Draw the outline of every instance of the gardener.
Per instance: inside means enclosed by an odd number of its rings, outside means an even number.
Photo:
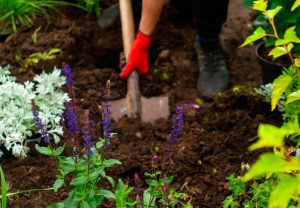
[[[199,75],[197,85],[198,90],[205,95],[213,95],[227,89],[229,84],[229,75],[224,58],[219,36],[222,26],[226,19],[227,14],[228,0],[190,0],[190,5],[193,9],[197,27],[197,35],[195,43],[195,47],[199,63]],[[162,10],[164,4],[164,0],[143,0],[142,5],[142,15],[139,27],[139,31],[133,44],[131,50],[127,64],[120,75],[124,79],[128,77],[131,74],[133,70],[137,70],[140,74],[148,74],[148,50],[151,44],[151,40]],[[118,15],[112,15],[113,11],[117,13],[118,6],[114,6],[103,13],[102,17],[100,17],[100,23],[107,19],[107,17],[115,17]],[[187,4],[187,1],[177,0],[179,1],[176,3]]]

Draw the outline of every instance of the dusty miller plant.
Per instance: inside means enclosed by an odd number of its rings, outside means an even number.
[[[61,74],[60,70],[55,68],[53,72],[49,74],[43,73],[36,76],[31,82],[27,81],[23,84],[16,82],[16,78],[12,76],[8,67],[0,67],[0,146],[4,147],[7,151],[11,151],[14,156],[19,157],[26,157],[28,150],[27,143],[27,139],[34,136],[38,136],[38,132],[34,124],[33,119],[31,103],[31,99],[35,99],[36,103],[39,107],[40,111],[40,115],[48,130],[49,134],[51,134],[57,143],[59,141],[59,137],[62,133],[62,130],[60,126],[60,116],[64,110],[64,103],[69,99],[66,93],[62,92],[62,87],[65,83],[65,78]],[[0,149],[0,157],[3,153]]]

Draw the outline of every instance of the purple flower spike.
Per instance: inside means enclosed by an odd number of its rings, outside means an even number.
[[[110,146],[111,130],[112,130],[111,126],[112,122],[111,121],[111,117],[110,117],[112,113],[111,110],[111,104],[109,103],[110,95],[110,81],[107,81],[106,88],[106,90],[103,97],[104,97],[104,101],[101,103],[102,107],[102,120],[101,124],[103,128],[103,139],[105,139],[105,146],[108,147]]]
[[[183,120],[183,116],[184,110],[189,109],[198,109],[199,107],[198,105],[194,104],[183,104],[185,105],[178,106],[177,105],[176,112],[172,117],[172,121],[173,125],[172,125],[170,133],[170,137],[169,142],[172,143],[178,143],[178,139],[181,134],[182,134]]]
[[[89,156],[93,155],[91,150],[93,147],[93,142],[92,144],[93,139],[89,131],[90,125],[91,127],[94,123],[93,121],[89,121],[87,125],[82,128],[83,137],[84,145],[84,153]]]
[[[75,110],[76,106],[75,93],[73,87],[74,82],[74,78],[73,76],[71,67],[68,64],[64,63],[62,65],[62,72],[65,77],[66,77],[67,87],[68,92],[70,99],[70,103],[69,101],[68,105],[71,105]]]
[[[74,78],[73,76],[71,67],[67,64],[66,63],[62,63],[62,72],[63,74],[66,78],[67,83],[70,84],[74,84]]]
[[[66,116],[68,131],[69,129],[70,133],[75,134],[79,131],[77,118],[74,108],[72,106],[68,106],[66,110]]]
[[[40,133],[45,143],[51,145],[51,144],[48,134],[47,130],[45,128],[44,124],[43,124],[38,111],[37,108],[37,107],[34,100],[32,100],[32,109],[34,117],[34,122]]]

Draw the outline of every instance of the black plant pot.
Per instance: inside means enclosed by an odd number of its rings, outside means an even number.
[[[272,83],[278,76],[282,74],[282,71],[284,67],[288,67],[288,65],[279,63],[272,62],[268,60],[261,56],[261,52],[264,48],[264,43],[262,42],[258,44],[256,48],[256,54],[262,67],[262,72],[263,84]]]
[[[0,43],[5,41],[12,33],[13,35],[13,32],[0,32]],[[20,31],[21,32],[25,32],[29,31],[32,27],[33,26],[25,26],[21,28]]]
[[[11,33],[7,32],[3,32],[1,33],[0,34],[0,42],[4,42],[7,38],[10,34],[11,36]]]

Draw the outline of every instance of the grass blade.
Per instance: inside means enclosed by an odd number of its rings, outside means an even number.
[[[5,177],[2,169],[0,166],[0,170],[1,186],[1,197],[2,199],[1,204],[1,208],[6,208],[7,200],[7,187]]]

